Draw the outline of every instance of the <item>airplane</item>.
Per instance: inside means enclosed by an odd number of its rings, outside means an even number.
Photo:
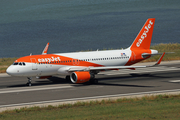
[[[148,58],[154,55],[161,54],[162,55],[155,65],[159,65],[163,58],[165,53],[158,53],[158,51],[150,49],[151,40],[153,32],[155,22],[155,18],[149,18],[147,20],[137,36],[131,46],[125,49],[120,50],[107,50],[101,51],[97,50],[97,51],[82,52],[60,53],[51,54],[47,54],[49,43],[45,47],[41,55],[31,55],[19,58],[13,64],[8,67],[6,71],[8,75],[15,76],[24,76],[28,78],[27,86],[31,86],[31,78],[36,77],[40,79],[52,77],[53,76],[62,74],[67,76],[66,78],[71,80],[72,83],[86,83],[84,82],[98,83],[98,79],[94,79],[96,74],[103,71],[110,70],[130,69],[134,70],[137,68],[152,67],[150,66],[130,66]]]

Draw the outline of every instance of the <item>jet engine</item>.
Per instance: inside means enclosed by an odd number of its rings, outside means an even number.
[[[71,81],[74,83],[84,83],[89,81],[93,76],[94,75],[92,75],[87,71],[80,71],[78,72],[73,72],[70,76]]]

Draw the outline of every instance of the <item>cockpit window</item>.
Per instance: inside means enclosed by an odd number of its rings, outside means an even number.
[[[18,65],[23,66],[27,65],[23,62],[14,62],[13,65]]]
[[[14,63],[12,64],[14,65],[18,65],[18,63],[16,62]]]

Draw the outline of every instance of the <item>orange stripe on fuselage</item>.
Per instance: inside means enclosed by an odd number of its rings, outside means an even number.
[[[48,54],[46,55],[38,55],[26,56],[18,59],[14,62],[25,62],[32,63],[45,64],[60,65],[76,66],[85,66],[87,67],[92,66],[97,67],[101,67],[104,65],[101,65],[93,63],[87,61],[83,61],[78,59],[74,59],[72,58],[59,55],[52,54]],[[32,59],[35,59],[35,61],[33,60],[32,62]]]

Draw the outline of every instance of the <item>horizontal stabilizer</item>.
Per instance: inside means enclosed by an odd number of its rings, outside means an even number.
[[[146,53],[148,54],[145,53],[141,55],[143,56],[141,57],[145,58],[149,56],[156,55],[162,55],[164,53],[156,53],[150,54]],[[174,52],[165,52],[165,54],[172,54],[176,52]]]

